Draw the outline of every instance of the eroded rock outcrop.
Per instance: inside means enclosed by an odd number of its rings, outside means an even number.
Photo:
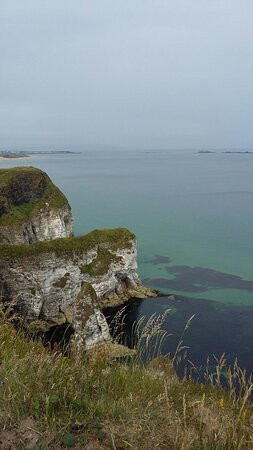
[[[30,245],[0,245],[0,289],[2,301],[7,305],[13,302],[14,308],[28,323],[33,323],[40,330],[46,330],[50,327],[64,323],[70,323],[76,332],[74,338],[78,347],[88,348],[102,341],[110,340],[110,336],[107,323],[100,307],[111,301],[115,303],[115,298],[119,302],[135,295],[145,295],[145,289],[137,276],[136,251],[136,243],[135,236],[126,229],[115,229],[111,230],[96,230],[84,236],[37,243]]]
[[[70,207],[65,197],[43,171],[29,167],[0,170],[0,301],[5,309],[12,309],[30,330],[48,336],[57,329],[65,329],[65,323],[77,349],[88,349],[101,342],[110,340],[109,328],[102,311],[102,307],[116,305],[134,297],[144,297],[152,293],[142,285],[137,275],[136,250],[136,240],[134,234],[123,228],[108,230],[96,230],[82,237],[72,237],[72,219]]]
[[[39,241],[55,239],[61,237],[68,237],[72,235],[72,216],[70,207],[66,198],[43,171],[30,167],[22,167],[10,169],[0,169],[0,243],[7,243],[11,244],[22,243],[29,244]]]

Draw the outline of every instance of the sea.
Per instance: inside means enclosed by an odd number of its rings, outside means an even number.
[[[195,367],[203,367],[208,357],[220,358],[224,353],[228,364],[233,364],[235,360],[251,374],[253,367],[253,153],[199,153],[195,151],[136,150],[86,151],[76,154],[34,155],[26,159],[0,161],[0,167],[30,165],[45,170],[66,195],[72,207],[74,218],[74,231],[77,236],[96,228],[127,227],[137,235],[139,274],[144,283],[168,295],[134,302],[128,305],[126,317],[128,334],[133,323],[143,317],[147,320],[153,315],[168,312],[162,326],[169,335],[161,349],[164,354],[173,354],[181,338],[187,350],[187,357]],[[191,317],[190,326],[185,326]]]

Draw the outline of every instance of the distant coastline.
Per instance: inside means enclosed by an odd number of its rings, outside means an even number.
[[[198,154],[253,154],[253,150],[224,150],[220,151],[210,150],[201,150],[196,153]]]
[[[0,151],[0,161],[3,160],[8,160],[12,159],[12,160],[29,158],[32,156],[41,155],[45,154],[48,155],[67,154],[78,154],[81,152],[65,151],[31,151],[27,152],[21,151]]]
[[[29,156],[29,155],[23,152],[12,152],[0,151],[0,158],[1,160],[8,159],[17,159],[28,158]]]

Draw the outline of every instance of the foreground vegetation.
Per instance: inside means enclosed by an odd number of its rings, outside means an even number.
[[[218,365],[216,372],[216,386],[210,378],[209,386],[197,384],[190,380],[178,380],[171,361],[163,356],[153,360],[144,368],[139,362],[139,347],[131,364],[125,364],[117,358],[112,358],[111,350],[104,346],[99,347],[96,351],[76,357],[51,352],[36,341],[27,340],[21,332],[16,332],[7,320],[1,319],[0,324],[0,448],[17,449],[21,448],[50,449],[71,448],[78,449],[189,449],[253,449],[253,409],[248,400],[253,386],[246,382],[243,372],[235,366],[234,371],[227,371],[230,388],[226,393],[218,383],[222,367]],[[235,395],[234,382],[241,379],[241,390],[239,395]],[[151,327],[154,331],[156,323]]]

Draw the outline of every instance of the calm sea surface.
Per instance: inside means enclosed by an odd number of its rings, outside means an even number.
[[[252,154],[207,154],[197,155],[192,152],[167,152],[163,151],[145,152],[89,152],[73,155],[42,155],[19,161],[0,162],[0,167],[10,167],[16,165],[33,165],[46,171],[67,196],[72,206],[75,222],[75,234],[83,234],[93,229],[122,226],[130,228],[138,236],[139,274],[146,284],[162,291],[177,294],[180,301],[173,301],[166,298],[152,299],[133,304],[128,313],[129,323],[144,315],[148,317],[155,312],[163,312],[170,307],[171,313],[164,325],[173,336],[167,340],[164,352],[173,351],[188,318],[195,313],[190,327],[185,334],[184,343],[190,347],[188,353],[191,360],[198,365],[203,364],[207,356],[214,353],[219,356],[225,351],[229,362],[238,357],[240,364],[252,371],[253,366],[253,158]]]

